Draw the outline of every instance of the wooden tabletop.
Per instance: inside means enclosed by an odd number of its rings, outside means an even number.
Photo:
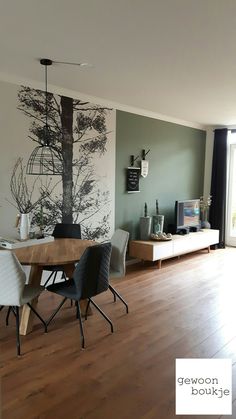
[[[60,239],[56,239],[52,242],[31,246],[15,249],[13,250],[15,254],[19,260],[21,264],[26,265],[41,265],[45,266],[50,265],[64,265],[73,263],[79,260],[83,253],[86,248],[93,245],[97,244],[95,241],[89,240],[61,238]]]

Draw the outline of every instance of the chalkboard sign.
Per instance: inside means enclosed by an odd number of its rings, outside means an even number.
[[[130,193],[140,192],[139,189],[140,168],[134,167],[128,167],[127,170],[127,176],[126,180],[127,182],[126,184],[127,192]]]

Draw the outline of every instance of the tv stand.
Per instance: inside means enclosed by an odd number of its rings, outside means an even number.
[[[219,230],[205,229],[198,232],[190,232],[189,234],[181,235],[173,235],[172,240],[168,241],[162,241],[160,242],[148,240],[150,241],[132,240],[130,241],[129,252],[129,256],[143,260],[152,261],[158,261],[158,268],[162,268],[161,267],[162,260],[185,254],[199,250],[203,249],[207,249],[208,252],[210,252],[210,246],[219,243]]]

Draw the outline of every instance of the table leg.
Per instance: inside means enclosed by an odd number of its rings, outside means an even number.
[[[25,335],[31,332],[32,331],[33,323],[33,318],[34,314],[33,313],[28,305],[24,305],[23,307],[20,325],[20,333],[21,335]],[[29,284],[37,286],[39,286],[41,281],[42,271],[42,266],[32,265],[31,267],[29,279]],[[38,299],[36,297],[31,303],[34,309],[35,308],[36,308]]]
[[[70,278],[72,278],[74,270],[75,270],[75,265],[73,264],[66,264],[68,265],[64,265],[64,272],[65,272],[67,277]],[[87,304],[87,300],[82,300],[81,299],[80,304],[81,315],[84,317],[85,315]],[[87,315],[92,315],[92,310],[90,306],[89,306]]]

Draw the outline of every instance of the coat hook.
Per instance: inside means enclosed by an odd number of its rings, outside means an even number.
[[[135,159],[134,156],[135,155],[130,155],[130,162],[131,166],[134,166],[134,162],[140,157],[138,155]]]
[[[144,148],[142,151],[142,160],[145,160],[146,155],[150,152],[150,148],[146,153]]]

